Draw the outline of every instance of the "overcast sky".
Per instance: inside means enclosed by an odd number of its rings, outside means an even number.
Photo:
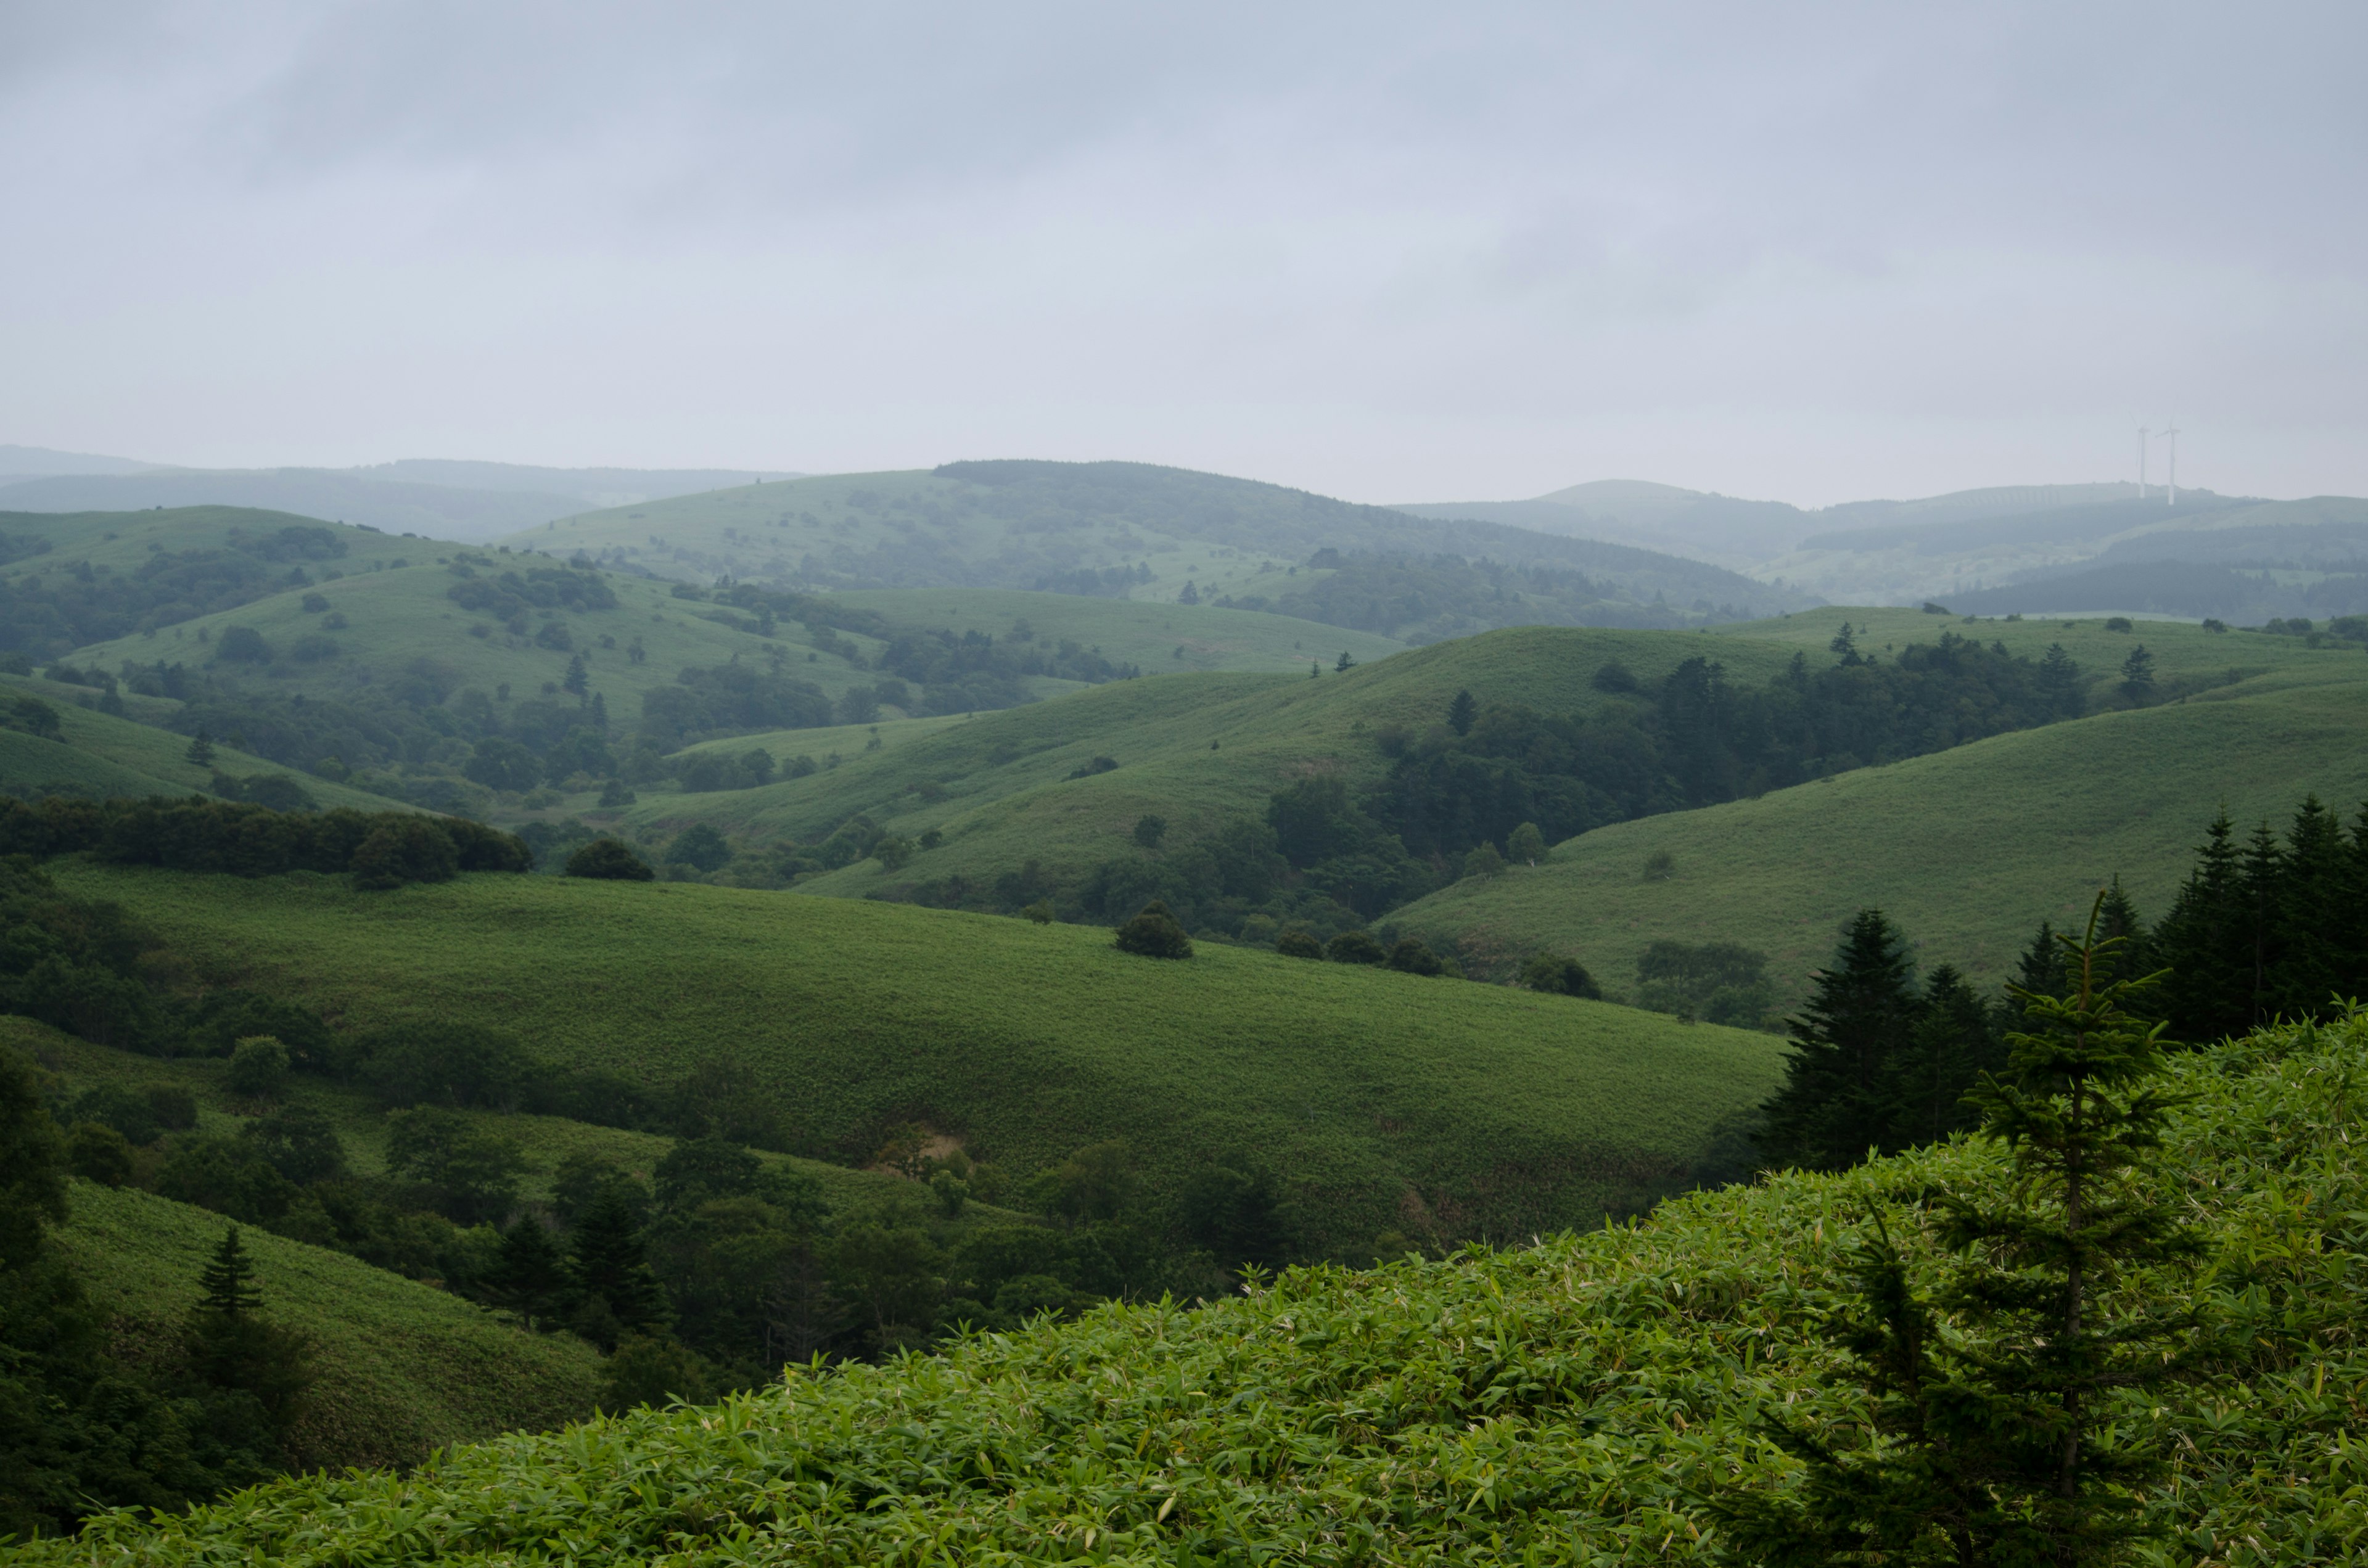
[[[1064,5],[132,4],[6,0],[0,23],[0,440],[206,466],[359,463],[416,455],[565,464],[878,469],[989,456],[1139,459],[1264,478],[1367,501],[1514,498],[1594,478],[1642,478],[1807,505],[1991,484],[2133,477],[2137,425],[2180,422],[2181,480],[2231,494],[2368,493],[2367,6],[2142,5]]]

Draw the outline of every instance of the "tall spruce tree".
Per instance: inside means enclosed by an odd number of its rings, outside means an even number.
[[[2155,972],[2152,939],[2134,902],[2127,896],[2117,873],[2102,894],[2099,911],[2100,938],[2112,941],[2111,980],[2134,979]]]
[[[617,1332],[664,1326],[672,1315],[664,1289],[647,1262],[645,1239],[623,1184],[605,1186],[575,1223],[570,1254],[569,1275],[591,1312],[578,1314],[589,1335],[611,1349]]]
[[[2336,994],[2357,988],[2344,937],[2345,899],[2351,879],[2351,846],[2345,842],[2339,819],[2311,794],[2295,812],[2282,857],[2272,919],[2274,955],[2267,976],[2268,1011],[2288,1017],[2323,1016]]]
[[[199,1277],[200,1296],[184,1325],[190,1370],[210,1388],[250,1394],[275,1434],[284,1434],[292,1423],[312,1381],[309,1343],[305,1335],[269,1321],[262,1312],[262,1295],[236,1226],[230,1226]]]
[[[1761,1107],[1767,1117],[1758,1141],[1770,1165],[1829,1170],[1847,1168],[1884,1143],[1891,1117],[1897,1062],[1920,1010],[1902,936],[1878,909],[1861,909],[1847,929],[1832,964],[1816,976],[1811,997],[1801,1017],[1789,1021],[1792,1041],[1783,1085]]]
[[[1929,976],[1918,1012],[1891,1065],[1887,1110],[1879,1142],[1886,1153],[1937,1142],[1975,1124],[1978,1116],[1966,1098],[1983,1075],[2004,1064],[1987,1008],[1953,966],[1941,965]]]
[[[517,1313],[530,1332],[559,1313],[572,1292],[567,1261],[541,1221],[529,1213],[520,1217],[504,1236],[495,1266],[484,1284],[484,1298],[496,1307]]]
[[[2280,956],[2277,949],[2280,903],[2285,881],[2283,852],[2266,820],[2256,827],[2243,853],[2239,872],[2239,902],[2243,918],[2236,950],[2245,972],[2241,984],[2246,1005],[2248,1028],[2273,1015],[2271,988]]]
[[[1780,1568],[1846,1562],[2065,1568],[2117,1562],[2133,1540],[2153,1534],[2142,1509],[2144,1490],[2166,1471],[2159,1441],[2116,1406],[2178,1376],[2194,1321],[2177,1290],[2127,1289],[2132,1274],[2200,1250],[2161,1195],[2153,1166],[2170,1101],[2154,1085],[2163,1057],[2160,1026],[2142,1027],[2126,1007],[2154,978],[2108,982],[2117,945],[2100,935],[2101,896],[2082,939],[2065,938],[2066,983],[2061,994],[2019,994],[2030,1028],[2011,1034],[2009,1068],[1979,1089],[1985,1137],[2005,1145],[2009,1171],[1978,1193],[1942,1192],[1936,1232],[1950,1259],[1938,1291],[1919,1290],[1878,1213],[1851,1257],[1852,1297],[1820,1329],[1846,1355],[1843,1375],[1867,1392],[1873,1421],[1821,1430],[1779,1415],[1769,1432],[1804,1463],[1803,1484],[1784,1494],[1756,1492],[1714,1500],[1749,1561]]]
[[[2233,825],[2224,807],[2210,826],[2194,865],[2157,932],[2157,959],[2166,971],[2158,1000],[2170,1028],[2180,1038],[2201,1042],[2244,1033],[2253,1023],[2249,920],[2244,900],[2243,868],[2233,839]]]

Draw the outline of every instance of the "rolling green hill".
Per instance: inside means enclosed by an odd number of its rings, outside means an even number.
[[[1951,962],[1986,984],[2000,982],[2043,917],[2061,925],[2117,874],[2149,919],[2164,913],[2212,816],[2224,802],[2240,825],[2269,818],[2281,826],[2306,791],[2347,812],[2368,796],[2368,673],[2355,650],[2147,709],[2091,716],[1726,804],[1604,827],[1555,847],[1547,865],[1458,883],[1397,912],[1399,925],[1440,947],[1498,961],[1541,946],[1574,953],[1615,988],[1632,983],[1636,957],[1654,939],[1736,941],[1765,952],[1788,1004],[1831,953],[1841,926],[1860,906],[1881,906],[1918,943],[1922,966]],[[1675,875],[1647,881],[1645,862],[1656,852],[1673,857]]]
[[[937,826],[947,842],[894,873],[870,860],[801,884],[803,890],[859,897],[956,876],[985,881],[1036,858],[1048,873],[1065,877],[1132,848],[1131,830],[1145,812],[1166,816],[1181,842],[1231,816],[1261,812],[1270,792],[1310,771],[1340,771],[1355,782],[1377,778],[1388,766],[1373,737],[1387,724],[1420,731],[1441,721],[1457,690],[1470,689],[1480,701],[1518,701],[1554,712],[1594,709],[1606,699],[1590,680],[1604,663],[1620,660],[1648,684],[1708,645],[1701,634],[1527,627],[1420,648],[1339,674],[1173,676],[1114,684],[1021,709],[983,714],[873,754],[851,753],[839,768],[750,790],[702,795],[646,794],[627,819],[655,834],[701,820],[731,831],[814,839],[858,812],[908,837]],[[1791,647],[1736,637],[1715,645],[1735,680],[1764,681],[1784,667]],[[1070,778],[1099,756],[1119,763],[1115,770]]]
[[[246,1227],[242,1233],[272,1315],[313,1337],[317,1381],[290,1442],[313,1463],[408,1465],[438,1448],[515,1429],[550,1427],[588,1415],[598,1387],[598,1353],[573,1336],[533,1335],[502,1324],[469,1302],[342,1255]],[[179,1322],[198,1295],[198,1273],[227,1224],[222,1216],[143,1192],[76,1182],[60,1240],[93,1301],[112,1318],[111,1339],[137,1361],[168,1357]],[[73,1085],[120,1075],[151,1083],[173,1074],[176,1064],[125,1059],[21,1017],[0,1016],[0,1045],[19,1048]],[[212,1126],[225,1119],[211,1096],[201,1113]]]
[[[1771,1412],[1840,1442],[1866,1408],[1813,1329],[1846,1289],[1852,1244],[1876,1214],[1926,1290],[1939,1262],[1928,1192],[1975,1192],[2010,1179],[1997,1145],[1960,1142],[1831,1176],[1793,1174],[1677,1200],[1637,1225],[1360,1273],[1316,1268],[1192,1312],[1159,1302],[969,1341],[940,1356],[806,1374],[721,1405],[645,1412],[549,1437],[506,1439],[446,1455],[411,1475],[290,1479],[170,1521],[104,1520],[81,1540],[34,1547],[28,1561],[154,1563],[453,1562],[1247,1562],[1710,1563],[1735,1562],[1715,1504],[1798,1486],[1801,1467],[1769,1440]],[[2368,1184],[2356,1131],[2356,1082],[2368,1031],[2357,1019],[2329,1030],[2288,1029],[2177,1059],[2169,1087],[2183,1096],[2146,1193],[2197,1230],[2202,1260],[2144,1270],[2134,1291],[2193,1306],[2227,1333],[2166,1390],[2107,1394],[2123,1440],[2159,1443],[2169,1472],[2146,1485],[2166,1536],[2146,1560],[2264,1568],[2351,1561],[2368,1531],[2368,1484],[2353,1405],[2368,1370],[2358,1339]]]
[[[1093,648],[1114,662],[1135,665],[1147,674],[1246,670],[1304,674],[1311,659],[1329,669],[1343,651],[1361,664],[1386,657],[1405,645],[1386,637],[1266,612],[996,588],[849,590],[831,595],[831,603],[877,614],[892,624],[1008,637],[1015,624],[1025,622],[1042,640],[1068,639]]]
[[[725,575],[790,586],[847,589],[946,586],[1037,588],[1174,601],[1190,582],[1200,597],[1280,601],[1315,589],[1331,568],[1307,570],[1314,552],[1326,548],[1427,563],[1443,556],[1586,577],[1588,585],[1540,578],[1497,584],[1481,599],[1449,604],[1439,597],[1456,574],[1433,572],[1413,589],[1433,603],[1331,605],[1321,619],[1378,631],[1417,626],[1421,642],[1531,619],[1611,625],[1677,625],[1805,607],[1813,598],[1707,565],[1627,546],[1562,538],[1486,521],[1428,519],[1258,483],[1144,464],[1006,461],[949,464],[937,470],[837,475],[724,490],[585,514],[508,537],[505,543],[567,554],[578,550],[662,574],[704,581]]]
[[[1774,1081],[1779,1045],[1769,1037],[1676,1022],[1598,1004],[1215,947],[1180,963],[1120,954],[1104,931],[873,903],[789,897],[722,888],[484,876],[385,895],[354,894],[339,880],[299,875],[254,881],[53,863],[69,892],[119,900],[201,969],[312,1001],[347,1027],[457,1016],[517,1031],[538,1054],[659,1083],[715,1054],[753,1063],[780,1085],[809,1143],[867,1157],[889,1125],[920,1119],[1019,1176],[1050,1167],[1081,1146],[1117,1137],[1132,1143],[1152,1192],[1166,1197],[1205,1162],[1247,1156],[1269,1164],[1290,1187],[1315,1251],[1366,1253],[1383,1231],[1435,1241],[1593,1221],[1683,1187],[1736,1153],[1721,1142]]]
[[[187,762],[188,739],[155,725],[180,704],[153,699],[127,698],[127,705],[154,716],[145,723],[74,705],[74,697],[89,699],[90,691],[55,682],[0,676],[0,699],[21,691],[47,702],[58,715],[60,736],[52,740],[17,731],[0,729],[0,790],[111,796],[181,795],[205,791],[216,772],[242,779],[290,773],[287,768],[224,744],[217,744],[211,767]],[[346,785],[304,775],[300,785],[321,807],[377,811],[404,809],[402,803]]]

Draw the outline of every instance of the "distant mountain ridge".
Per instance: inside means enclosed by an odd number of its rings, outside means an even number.
[[[798,476],[791,471],[721,470],[565,469],[470,460],[411,459],[352,469],[292,468],[229,471],[176,468],[23,448],[0,448],[0,510],[67,513],[220,505],[274,510],[474,543],[584,511]]]

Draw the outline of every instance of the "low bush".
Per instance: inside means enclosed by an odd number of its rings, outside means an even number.
[[[621,841],[605,837],[595,840],[577,850],[568,858],[564,874],[575,878],[646,881],[655,880],[655,872]]]
[[[1113,944],[1121,950],[1142,956],[1167,959],[1189,959],[1193,951],[1190,937],[1164,903],[1155,899],[1119,929]]]

